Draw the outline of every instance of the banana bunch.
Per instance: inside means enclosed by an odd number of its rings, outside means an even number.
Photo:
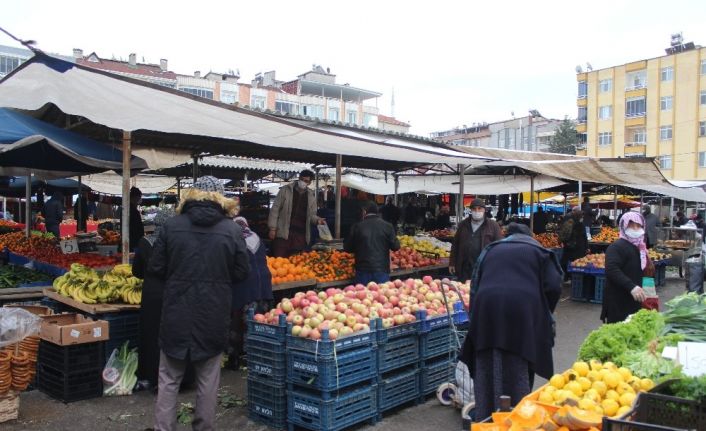
[[[70,271],[54,280],[53,286],[59,294],[72,298],[77,301],[88,304],[114,302],[121,299],[125,302],[131,304],[141,304],[141,294],[142,280],[132,276],[131,265],[119,265],[101,277],[94,269],[75,263],[70,266]]]

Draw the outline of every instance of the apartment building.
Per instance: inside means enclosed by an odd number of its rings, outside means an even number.
[[[706,49],[691,43],[683,43],[680,35],[673,35],[671,45],[664,56],[632,62],[617,66],[584,72],[577,68],[578,94],[578,121],[577,130],[586,146],[577,154],[598,157],[656,157],[660,167],[666,177],[678,180],[706,180]]]
[[[527,116],[490,123],[475,123],[470,126],[464,126],[432,133],[430,138],[453,145],[461,145],[475,147],[494,148],[544,152],[549,151],[549,144],[562,120],[545,118],[536,110],[531,110]]]
[[[18,67],[27,60],[32,57],[33,53],[29,49],[17,48],[0,45],[0,78],[4,77]]]

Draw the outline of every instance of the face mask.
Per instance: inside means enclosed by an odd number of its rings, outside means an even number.
[[[484,212],[480,212],[472,211],[471,214],[472,219],[475,221],[479,221],[483,219],[485,215],[485,213]]]
[[[298,180],[297,183],[297,187],[300,189],[305,189],[307,186],[306,182],[302,180]]]
[[[644,234],[644,230],[642,229],[636,229],[638,230],[631,229],[627,229],[626,228],[625,233],[628,237],[635,239],[642,237]]]

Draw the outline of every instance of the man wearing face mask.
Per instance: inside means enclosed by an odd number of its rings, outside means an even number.
[[[642,215],[636,212],[630,211],[621,218],[619,230],[619,239],[609,246],[606,252],[606,282],[603,299],[601,318],[605,323],[613,323],[623,321],[627,316],[640,310],[642,302],[647,298],[642,286],[643,276],[654,276],[654,267],[649,258],[645,241],[645,221]]]
[[[281,187],[275,199],[268,218],[269,237],[272,241],[272,254],[276,257],[287,257],[297,252],[304,250],[310,242],[312,224],[326,224],[325,219],[316,216],[316,202],[314,192],[308,188],[315,174],[309,170],[303,170],[299,175],[298,180]]]
[[[451,274],[456,274],[459,280],[464,282],[471,279],[475,264],[482,250],[489,244],[502,238],[503,234],[498,224],[493,220],[485,217],[485,202],[481,199],[474,199],[471,204],[471,215],[460,223],[453,241],[449,261],[450,263],[449,270]]]

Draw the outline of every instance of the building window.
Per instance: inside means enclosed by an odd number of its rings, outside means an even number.
[[[599,107],[599,119],[603,120],[610,119],[612,116],[612,105],[606,105],[608,106],[603,106]]]
[[[275,110],[284,113],[292,115],[298,115],[298,104],[284,101],[275,101]]]
[[[706,151],[701,151],[703,152],[699,152],[699,157],[698,164],[699,162],[699,167],[703,168],[706,167]]]
[[[577,149],[584,149],[586,148],[587,140],[587,134],[585,133],[579,133],[578,136],[578,142]]]
[[[706,105],[706,91],[701,91],[700,94],[700,104],[702,105]]]
[[[666,126],[661,126],[660,129],[660,140],[663,141],[671,140],[672,138],[672,127],[673,126],[670,125]]]
[[[600,132],[599,135],[599,143],[598,141],[599,146],[605,146],[612,145],[612,132]]]
[[[320,119],[324,119],[324,106],[318,105],[302,105],[302,115]]]
[[[639,128],[635,129],[630,129],[629,131],[629,135],[628,135],[631,139],[631,143],[634,145],[644,145],[646,142],[646,129],[644,128]]]
[[[699,124],[699,136],[702,137],[706,136],[706,121],[700,121]]]
[[[21,59],[16,57],[12,57],[0,55],[0,75],[4,75],[8,74],[18,67],[24,61]]]
[[[353,124],[357,124],[357,112],[352,110],[346,112],[347,118],[346,116],[347,123]]]
[[[578,116],[577,120],[579,124],[582,124],[587,122],[587,108],[585,107],[578,107]]]
[[[234,104],[238,101],[238,96],[236,92],[224,90],[221,90],[220,99],[222,103],[230,104]]]
[[[328,120],[331,121],[339,121],[339,109],[337,108],[329,108],[328,111]]]
[[[629,98],[626,101],[626,112],[625,116],[629,118],[630,117],[640,117],[645,116],[646,110],[646,100],[644,96],[643,97]]]
[[[626,91],[634,90],[644,88],[647,86],[647,78],[646,71],[642,70],[643,71],[632,72],[627,74],[626,79]]]
[[[670,155],[664,155],[659,157],[659,161],[660,169],[662,169],[667,170],[672,169],[672,156]]]
[[[701,75],[706,75],[706,60],[702,60],[700,64],[701,65],[700,69]]]
[[[668,66],[661,69],[661,81],[672,81],[673,79],[673,68],[672,66]]]
[[[211,90],[201,88],[183,87],[179,89],[179,90],[196,96],[213,100],[213,91]]]
[[[264,110],[266,107],[266,97],[262,96],[252,95],[251,97],[251,101],[250,106],[253,108]]]
[[[668,111],[672,110],[673,100],[672,96],[665,96],[660,98],[660,110],[663,111]]]
[[[605,79],[599,81],[599,91],[602,93],[610,92],[612,89],[612,79]]]
[[[378,126],[377,115],[373,114],[365,113],[363,116],[363,125],[367,127],[373,127],[377,128]],[[465,145],[467,145],[471,142],[467,140],[466,141]]]
[[[578,84],[578,97],[579,99],[583,99],[587,97],[587,85],[586,81],[579,81]]]

